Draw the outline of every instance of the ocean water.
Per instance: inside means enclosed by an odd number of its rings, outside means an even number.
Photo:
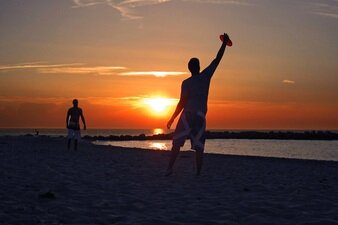
[[[250,139],[209,139],[211,140],[206,140],[205,153],[211,153],[232,155],[256,156],[286,158],[303,159],[338,161],[338,141],[328,141],[306,140],[264,140],[260,139],[254,140]],[[108,145],[126,147],[130,147],[159,150],[171,150],[171,140],[150,141],[146,141],[95,141],[94,144],[103,145]],[[184,151],[190,150],[190,142],[188,139],[182,149]]]
[[[276,140],[248,139],[212,139],[210,140],[206,140],[205,153],[211,153],[233,155],[260,156],[267,157],[291,158],[300,159],[325,160],[338,161],[338,141],[299,140]],[[171,150],[171,140],[148,140],[146,141],[95,141],[92,143],[99,145],[108,145],[126,147],[130,147],[159,150]],[[150,135],[170,132],[169,130],[157,129],[91,129],[86,131],[81,131],[83,135],[98,136],[121,135],[137,135],[141,134]],[[39,130],[39,135],[57,136],[66,136],[67,130],[65,129],[0,129],[0,136],[7,135],[15,135],[36,134],[36,130]],[[185,151],[190,150],[190,142],[188,139],[182,150]]]

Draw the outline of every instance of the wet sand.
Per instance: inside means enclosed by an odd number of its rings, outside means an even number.
[[[202,176],[195,176],[194,167],[194,154],[190,152],[182,152],[175,166],[175,170],[172,176],[168,177],[163,176],[169,159],[169,152],[93,145],[87,142],[81,142],[78,151],[67,151],[65,138],[60,138],[21,136],[22,137],[0,137],[0,224],[143,224],[147,225],[186,224],[331,224],[338,224],[338,162],[237,156],[206,154]]]

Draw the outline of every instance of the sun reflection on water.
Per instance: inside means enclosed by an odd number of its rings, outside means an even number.
[[[153,142],[149,144],[149,146],[151,149],[162,150],[166,150],[168,149],[166,145],[166,143],[157,142]]]
[[[161,128],[156,128],[154,129],[153,130],[153,135],[162,134],[164,133],[164,130]]]

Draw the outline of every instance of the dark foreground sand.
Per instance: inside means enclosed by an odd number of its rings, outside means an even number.
[[[186,224],[317,224],[325,225],[338,224],[338,162],[315,161],[252,157],[217,155],[206,154],[204,171],[201,177],[196,177],[193,168],[193,154],[189,152],[182,153],[176,165],[174,174],[170,177],[163,177],[170,152],[152,151],[103,146],[97,146],[83,142],[78,152],[65,150],[66,140],[62,138],[36,137],[0,137],[0,224],[143,224],[147,225]]]

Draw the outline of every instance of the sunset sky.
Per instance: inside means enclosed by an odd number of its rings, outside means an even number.
[[[192,57],[199,57],[202,68],[206,67],[214,58],[221,44],[218,36],[226,31],[233,42],[233,47],[228,47],[211,83],[207,121],[207,129],[338,129],[338,0],[54,0],[1,0],[0,8],[0,127],[64,127],[67,109],[72,106],[72,99],[78,98],[89,128],[164,128],[174,109],[179,97],[181,82],[190,76],[186,63]]]

